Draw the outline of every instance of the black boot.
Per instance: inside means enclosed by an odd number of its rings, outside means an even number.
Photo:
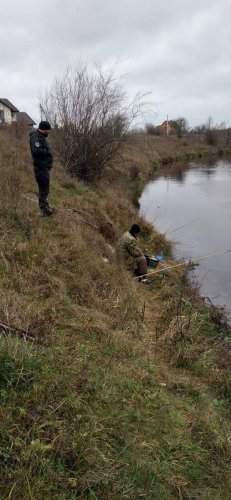
[[[45,217],[49,217],[53,215],[54,211],[53,209],[52,209],[48,206],[45,207],[41,209],[41,210],[43,214]]]

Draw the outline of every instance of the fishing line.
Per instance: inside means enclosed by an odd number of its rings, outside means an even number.
[[[166,232],[165,235],[170,234],[189,225],[199,220],[201,218],[197,218],[193,220],[188,222],[188,223],[185,224],[172,230]]]

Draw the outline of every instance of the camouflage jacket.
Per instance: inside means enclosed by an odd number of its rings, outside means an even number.
[[[118,242],[117,249],[117,253],[119,257],[124,259],[124,261],[128,264],[133,263],[135,259],[141,256],[143,256],[143,253],[139,246],[137,241],[135,237],[131,235],[130,231],[126,231],[121,237]]]

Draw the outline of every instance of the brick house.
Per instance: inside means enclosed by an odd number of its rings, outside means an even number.
[[[170,135],[177,135],[177,131],[175,126],[174,128],[174,122],[170,120],[170,121],[165,120],[161,125],[157,126],[158,132],[159,130],[160,135],[165,135],[163,136]]]

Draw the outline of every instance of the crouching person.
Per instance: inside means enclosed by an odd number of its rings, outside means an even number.
[[[145,283],[149,283],[146,276],[147,274],[147,262],[146,258],[137,241],[137,237],[141,230],[139,225],[133,224],[130,229],[123,234],[119,240],[117,246],[117,254],[120,260],[122,258],[126,266],[129,270],[133,270],[136,276],[140,276],[139,281]]]

